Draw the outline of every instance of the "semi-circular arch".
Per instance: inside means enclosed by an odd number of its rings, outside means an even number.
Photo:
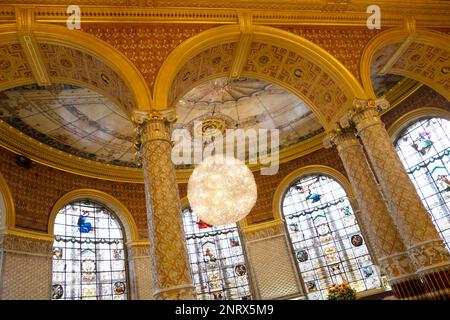
[[[102,191],[91,189],[76,189],[78,190],[73,190],[65,194],[55,202],[51,210],[48,222],[48,233],[53,236],[54,230],[54,224],[57,215],[62,208],[69,203],[79,200],[91,200],[103,205],[112,211],[119,220],[124,229],[127,241],[128,242],[133,242],[138,240],[137,225],[130,211],[116,198]]]
[[[294,84],[293,76],[289,73],[284,77],[279,74],[275,75],[258,71],[244,70],[240,75],[257,78],[275,83],[291,91],[307,103],[325,127],[329,126],[345,112],[355,97],[366,97],[363,88],[349,70],[333,56],[325,50],[312,42],[296,35],[276,28],[264,26],[253,26],[252,44],[260,44],[269,45],[280,50],[284,56],[278,66],[278,72],[287,65],[286,60],[292,61],[293,66],[296,62],[291,60],[303,60],[304,64],[308,63],[317,74],[316,83],[326,82],[333,94],[333,98],[339,94],[344,98],[326,110],[324,104],[313,100],[314,96],[311,91],[307,93]],[[228,25],[209,29],[187,40],[178,46],[168,57],[163,64],[157,76],[153,94],[155,107],[162,109],[170,107],[175,102],[170,98],[173,93],[172,86],[180,70],[192,59],[203,52],[221,46],[226,46],[225,50],[233,51],[228,45],[239,42],[241,32],[238,25]],[[205,76],[209,79],[214,78],[214,73]],[[217,72],[216,77],[224,76],[223,72]],[[207,79],[202,76],[198,83]]]
[[[327,166],[319,165],[311,165],[309,166],[302,167],[293,171],[281,180],[276,189],[272,201],[272,210],[274,219],[279,219],[284,220],[283,215],[281,211],[283,198],[286,193],[291,185],[296,181],[302,177],[307,175],[318,174],[322,175],[327,176],[337,181],[344,189],[353,207],[356,204],[355,197],[351,187],[350,183],[346,177],[340,172],[333,168]],[[354,208],[355,210],[358,208]]]
[[[440,49],[444,52],[450,53],[450,36],[444,33],[432,30],[424,29],[413,29],[405,27],[406,28],[399,28],[389,29],[380,33],[369,41],[362,53],[360,63],[360,69],[361,81],[365,91],[371,98],[375,98],[375,93],[372,86],[371,75],[371,67],[374,56],[377,52],[383,48],[393,44],[399,44],[406,40],[412,43],[417,43],[422,45]],[[410,78],[423,83],[432,88],[450,101],[450,91],[444,89],[442,85],[434,78],[424,76],[414,71],[397,68],[393,68],[388,72]]]
[[[87,33],[77,30],[69,30],[63,26],[41,23],[36,23],[32,24],[31,31],[37,42],[50,44],[75,49],[92,56],[101,61],[119,75],[126,85],[130,89],[138,109],[148,110],[152,108],[153,104],[151,94],[144,78],[135,65],[123,54],[107,43]],[[0,26],[0,44],[10,44],[18,41],[18,36],[16,24],[5,24]],[[29,78],[27,79],[16,79],[10,83],[2,84],[2,90],[16,86],[35,82]]]

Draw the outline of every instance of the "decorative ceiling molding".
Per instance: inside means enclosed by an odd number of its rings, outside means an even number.
[[[239,78],[246,62],[251,46],[253,29],[252,16],[249,12],[239,13],[239,22],[241,34],[236,51],[234,57],[230,72],[230,78],[235,79]]]
[[[223,24],[238,23],[238,12],[244,10],[251,10],[255,24],[278,25],[282,24],[297,25],[334,25],[365,26],[369,14],[365,13],[372,1],[340,1],[316,0],[308,1],[286,0],[269,1],[265,0],[254,1],[234,0],[221,1],[207,0],[201,1],[195,0],[171,1],[143,1],[111,0],[106,7],[103,0],[86,0],[76,2],[82,9],[82,17],[85,22],[105,23],[109,22],[132,23],[212,23]],[[380,0],[375,3],[384,9],[382,19],[384,28],[401,25],[403,15],[415,16],[419,25],[429,27],[442,27],[449,26],[450,4],[445,1],[429,1],[425,4],[412,2]],[[38,0],[34,1],[20,1],[21,5],[26,4],[36,6],[36,21],[48,23],[62,23],[67,19],[66,7],[74,1],[54,0]],[[17,0],[4,0],[0,10],[0,21],[14,20],[14,5],[19,4]]]
[[[414,32],[408,35],[408,36],[401,44],[394,53],[390,56],[385,64],[379,72],[378,74],[383,74],[388,73],[391,68],[405,52],[416,37],[417,36]]]
[[[32,70],[33,75],[38,85],[45,86],[51,84],[50,78],[38,44],[32,32],[32,25],[34,22],[34,9],[27,7],[20,7],[16,9],[16,16],[17,34],[19,42],[25,54],[28,63]]]
[[[18,85],[29,84],[33,79],[33,70],[30,64],[39,65],[39,70],[47,72],[49,80],[53,83],[63,83],[80,85],[104,93],[109,97],[114,99],[129,113],[135,109],[141,109],[148,110],[152,108],[153,104],[150,91],[142,75],[134,64],[122,53],[110,45],[87,33],[74,30],[69,30],[63,26],[28,22],[28,27],[23,27],[22,30],[30,29],[29,39],[30,43],[28,49],[33,50],[33,54],[39,53],[28,63],[25,48],[18,41],[21,35],[21,31],[16,24],[0,24],[0,89],[6,89]],[[29,12],[33,10],[28,8],[27,14],[23,14],[18,25],[27,25],[27,19],[31,19]],[[74,65],[83,66],[76,71]],[[54,68],[59,64],[60,68]]]

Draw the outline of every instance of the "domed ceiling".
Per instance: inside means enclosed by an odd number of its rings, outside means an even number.
[[[31,137],[47,145],[76,156],[104,163],[129,167],[136,167],[134,143],[134,126],[125,112],[109,99],[91,90],[71,85],[53,85],[45,87],[34,85],[28,85],[0,92],[0,119]],[[209,81],[191,90],[179,102],[176,107],[179,118],[174,128],[185,128],[192,132],[194,122],[211,119],[219,119],[227,129],[239,128],[244,129],[255,128],[280,129],[280,148],[285,147],[313,136],[324,130],[314,115],[302,101],[282,88],[264,81],[247,78],[232,80],[223,78]]]
[[[128,116],[115,104],[108,99],[91,90],[69,85],[53,85],[46,87],[41,87],[34,85],[28,85],[0,92],[0,119],[39,141],[58,149],[83,158],[116,165],[136,167],[133,144],[134,128]]]
[[[192,131],[196,121],[205,121],[213,119],[222,121],[227,129],[280,129],[280,149],[311,137],[323,131],[323,128],[315,116],[301,99],[280,87],[265,81],[248,78],[243,78],[229,81],[226,77],[206,82],[189,91],[178,103],[176,107],[179,117],[175,128],[186,128]]]

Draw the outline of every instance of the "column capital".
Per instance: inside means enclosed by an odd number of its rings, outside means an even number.
[[[372,125],[382,123],[379,117],[379,112],[388,108],[390,104],[388,100],[384,96],[377,99],[363,99],[355,98],[353,101],[352,106],[347,112],[340,120],[340,125],[345,128],[350,126],[351,124],[355,125],[358,132]]]
[[[134,111],[132,115],[132,120],[136,127],[135,149],[139,151],[144,143],[154,140],[164,140],[171,143],[170,137],[171,139],[172,124],[176,122],[178,118],[175,108],[172,108],[161,111],[157,110],[143,111]]]
[[[132,121],[136,126],[141,125],[149,121],[160,121],[167,122],[171,124],[176,122],[178,118],[175,107],[171,107],[173,108],[168,108],[164,110],[157,110],[141,111],[139,110],[133,111],[131,118]]]
[[[360,145],[359,141],[356,138],[353,126],[348,123],[348,126],[344,127],[341,123],[336,123],[332,128],[327,134],[327,136],[323,140],[324,147],[328,149],[333,147],[337,147],[339,152],[343,148],[353,145]]]

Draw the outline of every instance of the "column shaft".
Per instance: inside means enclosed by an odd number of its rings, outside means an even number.
[[[450,256],[431,219],[393,146],[392,142],[380,119],[379,119],[375,101],[357,101],[348,116],[354,124],[363,143],[368,157],[373,167],[374,172],[378,179],[391,216],[407,248],[408,252],[416,267],[417,273],[421,275],[425,282],[428,292],[436,298],[450,298]]]
[[[358,140],[353,133],[353,129],[346,132],[338,128],[331,136],[332,141],[337,147],[338,152],[345,168],[354,193],[360,208],[359,216],[362,226],[366,232],[377,262],[380,268],[387,276],[390,284],[398,297],[406,299],[418,299],[423,297],[424,289],[421,282],[417,277],[415,273],[415,268],[407,253],[397,228],[389,214],[384,200],[380,190],[360,144]]]
[[[168,122],[160,114],[152,113],[142,127],[141,142],[141,150],[144,175],[147,209],[150,249],[152,264],[153,296],[157,299],[195,299],[194,288],[192,283],[182,222],[181,207],[176,179],[176,174],[174,166],[171,160],[171,151],[170,130]]]

